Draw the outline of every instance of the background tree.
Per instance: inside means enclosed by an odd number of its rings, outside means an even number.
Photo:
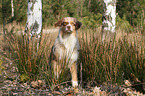
[[[40,34],[42,29],[42,5],[41,0],[28,0],[27,3],[28,1],[28,5],[27,20],[25,32],[27,32],[28,29],[30,32],[31,38],[33,35],[37,37],[35,38],[40,38]]]
[[[15,13],[14,11],[15,17],[14,18],[17,23],[21,23],[22,25],[26,25],[27,17],[27,10],[26,10],[28,5],[27,4],[27,0],[14,0],[14,4],[15,8],[14,6]]]
[[[113,36],[115,32],[116,23],[115,25],[116,15],[116,0],[104,0],[103,7],[103,15],[102,30],[102,41],[104,41],[106,39],[112,39],[110,38],[115,36]]]
[[[103,14],[103,0],[84,0],[84,2],[80,3],[80,0],[43,0],[43,16],[43,24],[46,26],[51,26],[59,19],[66,16],[70,16],[75,17],[82,21],[83,25],[88,27],[88,26],[92,28],[98,27],[98,23],[100,25],[102,25],[102,19],[101,15]],[[116,11],[118,15],[121,20],[117,21],[120,23],[120,21],[127,21],[134,29],[137,25],[138,27],[139,28],[145,26],[144,18],[145,19],[144,13],[145,7],[144,9],[145,3],[145,1],[143,0],[117,0]],[[3,21],[2,14],[5,15],[5,20],[6,22],[10,22],[13,20],[14,20],[18,23],[20,23],[24,25],[27,20],[27,1],[25,0],[13,0],[14,6],[15,13],[14,11],[15,18],[11,18],[11,0],[5,0],[1,0],[0,3],[3,7],[3,9],[1,5],[0,16],[0,23],[2,24]],[[59,15],[57,15],[58,13],[59,11]],[[3,5],[2,2],[3,1]],[[80,8],[81,6],[81,10]],[[125,5],[127,6],[124,6]],[[3,12],[5,13],[2,13]]]
[[[1,15],[2,19],[3,29],[4,39],[5,37],[5,33],[6,35],[5,29],[5,25],[10,22],[11,18],[10,20],[11,13],[10,15],[11,11],[10,8],[11,10],[10,6],[11,6],[9,2],[11,1],[9,0],[2,0],[1,4],[2,6],[2,11],[1,9],[2,17]]]
[[[122,18],[120,19],[127,20],[130,24],[130,25],[134,27],[131,29],[135,29],[143,31],[141,32],[144,33],[145,23],[145,11],[144,13],[145,7],[144,8],[145,4],[145,0],[118,0],[117,3],[117,11],[118,15]]]
[[[11,0],[11,4],[12,10],[12,17],[14,17],[14,7],[13,0]]]

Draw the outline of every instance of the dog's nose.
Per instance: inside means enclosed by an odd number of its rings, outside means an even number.
[[[67,26],[67,27],[69,30],[71,26]]]

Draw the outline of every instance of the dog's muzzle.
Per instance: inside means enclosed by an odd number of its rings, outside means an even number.
[[[72,26],[69,24],[66,26],[66,32],[72,32],[73,30]]]

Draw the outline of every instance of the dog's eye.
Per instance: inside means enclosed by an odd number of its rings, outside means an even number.
[[[67,25],[67,22],[63,22],[62,25],[65,26]]]
[[[75,26],[76,24],[73,22],[70,24]]]

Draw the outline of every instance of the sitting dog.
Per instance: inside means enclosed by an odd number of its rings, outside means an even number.
[[[53,66],[53,68],[56,79],[58,79],[60,74],[61,74],[62,68],[70,68],[70,71],[72,79],[72,85],[73,87],[77,87],[78,86],[77,71],[77,61],[79,53],[78,51],[79,49],[79,45],[77,37],[77,30],[81,27],[82,23],[76,20],[78,19],[71,17],[65,17],[58,21],[55,25],[55,27],[59,26],[60,27],[58,37],[56,39],[51,51],[50,58],[51,66]]]

